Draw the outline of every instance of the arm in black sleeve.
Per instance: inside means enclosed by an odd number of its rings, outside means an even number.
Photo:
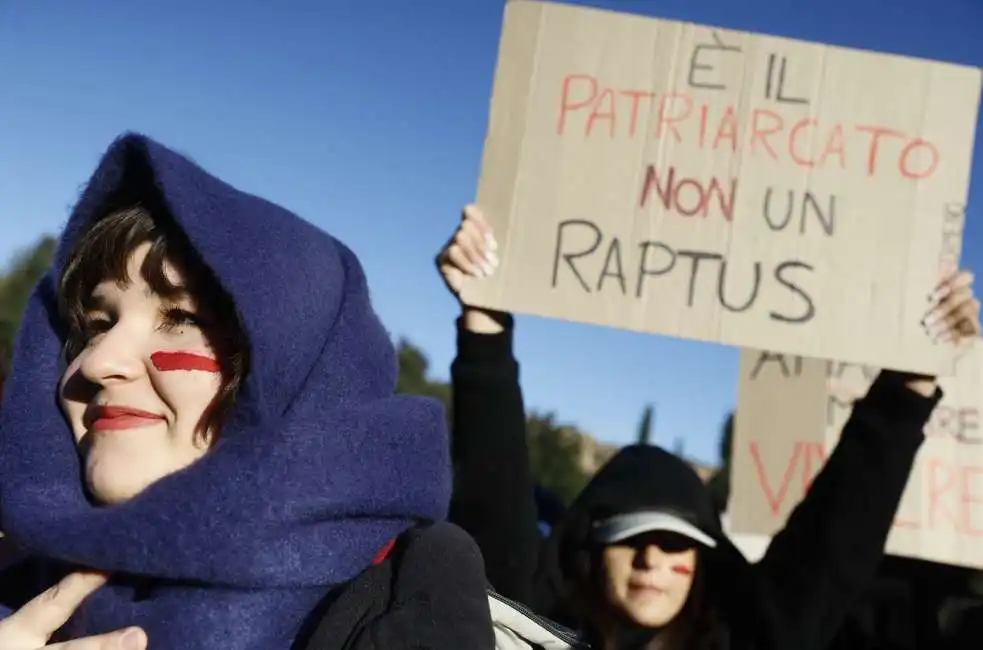
[[[905,376],[883,371],[864,398],[857,402],[838,443],[804,499],[792,513],[784,529],[775,536],[761,562],[755,568],[781,642],[779,647],[824,648],[836,633],[853,604],[872,581],[920,445],[924,439],[923,428],[942,395],[938,389],[933,397],[921,396],[905,386]]]
[[[529,602],[541,544],[526,435],[523,399],[519,383],[519,368],[512,351],[513,321],[507,317],[504,331],[499,334],[477,334],[466,330],[458,323],[458,354],[451,369],[453,395],[452,456],[455,467],[455,486],[449,519],[468,532],[476,541],[484,557],[487,577],[493,588],[506,597],[524,603]]]

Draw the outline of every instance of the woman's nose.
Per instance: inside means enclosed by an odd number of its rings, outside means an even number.
[[[80,372],[88,381],[102,386],[130,381],[144,373],[145,367],[135,337],[127,334],[124,328],[118,324],[105,333],[84,352],[84,358],[80,365]]]
[[[638,559],[643,568],[647,569],[657,567],[663,559],[665,554],[660,547],[654,544],[647,544],[638,550]]]

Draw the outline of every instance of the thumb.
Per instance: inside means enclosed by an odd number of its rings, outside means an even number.
[[[456,297],[460,292],[464,282],[465,276],[462,271],[452,264],[448,264],[441,266],[441,272],[448,287]]]
[[[33,599],[3,622],[15,626],[22,633],[47,639],[66,623],[86,597],[105,584],[108,578],[107,574],[96,572],[85,571],[69,574],[57,584]]]
[[[140,628],[130,628],[101,635],[77,639],[45,647],[45,650],[146,650],[148,643],[146,633]]]

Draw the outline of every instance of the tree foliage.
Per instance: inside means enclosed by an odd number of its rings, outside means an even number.
[[[569,504],[579,493],[590,478],[581,467],[580,462],[584,435],[573,426],[557,424],[554,413],[540,414],[532,413],[527,419],[527,434],[532,472],[538,483],[555,494]]]
[[[643,411],[639,424],[636,438],[639,445],[647,445],[651,444],[654,415],[654,407],[648,404]]]
[[[430,397],[438,400],[449,410],[451,402],[451,391],[448,383],[432,379],[429,374],[429,360],[423,351],[404,339],[399,342],[397,347],[399,366],[399,370],[397,378],[397,392],[402,393]]]
[[[533,414],[527,418],[527,442],[529,447],[531,468],[534,478],[540,485],[569,503],[586,483],[589,478],[579,465],[582,435],[575,427],[556,423],[554,414]],[[442,402],[449,411],[451,404],[451,386],[447,383],[430,377],[429,361],[424,352],[404,339],[398,344],[399,371],[397,383],[397,392],[432,397]]]
[[[51,263],[56,246],[56,239],[46,236],[30,248],[16,254],[4,273],[0,277],[0,380],[8,374],[14,340],[23,311],[34,288]]]
[[[720,461],[720,466],[709,482],[709,486],[715,505],[720,512],[725,512],[728,504],[730,490],[733,444],[734,413],[732,411],[726,419],[721,428],[718,450]]]

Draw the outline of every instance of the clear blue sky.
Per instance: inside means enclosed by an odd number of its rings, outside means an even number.
[[[432,256],[455,225],[460,207],[474,195],[503,6],[502,0],[173,0],[167,3],[144,0],[6,0],[0,3],[0,260],[48,232],[56,232],[103,149],[120,131],[137,129],[187,153],[226,181],[285,205],[349,243],[364,261],[378,308],[395,336],[406,336],[430,353],[435,374],[445,377],[454,351],[453,321],[456,308],[432,270]],[[688,455],[713,461],[719,425],[735,401],[737,350],[532,318],[519,318],[517,338],[527,400],[531,407],[553,410],[605,441],[630,441],[644,403],[657,403],[656,438],[665,445],[684,436]],[[983,0],[703,0],[611,0],[595,6],[983,66]],[[979,138],[964,260],[979,269],[983,260],[983,156]]]

